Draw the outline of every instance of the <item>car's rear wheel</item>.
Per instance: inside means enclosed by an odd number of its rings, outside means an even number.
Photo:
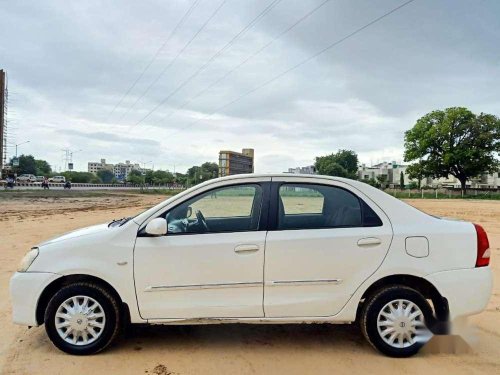
[[[79,282],[64,287],[51,298],[46,309],[44,318],[47,334],[55,346],[66,353],[79,355],[94,354],[106,348],[116,337],[119,331],[120,323],[120,312],[118,302],[109,291],[97,284],[83,282]]]
[[[411,288],[404,286],[390,286],[379,291],[365,301],[365,305],[362,311],[361,320],[361,328],[364,335],[372,346],[386,355],[394,357],[408,357],[416,354],[432,335],[425,322],[431,320],[433,315],[431,307],[421,293]]]

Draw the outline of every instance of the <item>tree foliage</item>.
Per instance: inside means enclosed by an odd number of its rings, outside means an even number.
[[[154,171],[147,171],[145,175],[145,182],[149,184],[166,184],[173,183],[175,179],[174,180],[174,175],[168,171],[158,170]]]
[[[218,164],[211,162],[206,162],[199,166],[194,166],[188,169],[186,175],[187,173],[187,182],[194,185],[208,180],[217,177],[218,173]]]
[[[339,150],[337,153],[319,157],[316,157],[315,167],[319,174],[326,175],[351,178],[356,180],[358,167],[358,156],[353,150]]]
[[[40,159],[35,159],[35,163],[37,172],[37,175],[41,175],[46,176],[50,175],[52,172],[51,166],[50,165],[47,161]]]
[[[144,184],[145,180],[145,178],[140,171],[136,170],[132,170],[128,175],[127,182],[129,182],[133,184],[140,185]]]
[[[107,169],[102,169],[98,171],[97,172],[97,176],[100,180],[103,183],[108,184],[114,182],[115,178],[114,174],[111,170]]]
[[[46,176],[51,174],[52,172],[51,168],[48,162],[44,160],[39,159],[35,159],[32,155],[23,155],[18,156],[19,162],[19,166],[12,168],[18,175],[25,174],[42,175]],[[13,160],[11,159],[9,164],[13,167]]]
[[[496,156],[500,149],[500,120],[496,116],[482,113],[477,115],[465,108],[459,107],[453,107],[442,110],[437,110],[425,115],[417,121],[413,128],[405,132],[405,150],[404,157],[407,162],[417,161],[408,167],[407,172],[411,178],[431,177],[436,178],[454,176],[461,182],[462,190],[466,190],[466,181],[483,173],[494,171],[500,166]]]
[[[404,173],[402,170],[400,173],[400,188],[401,190],[405,189],[405,184]]]
[[[59,174],[63,176],[64,176],[67,181],[71,181],[73,183],[99,183],[101,182],[99,178],[95,175],[93,173],[87,172],[70,171],[66,171]]]

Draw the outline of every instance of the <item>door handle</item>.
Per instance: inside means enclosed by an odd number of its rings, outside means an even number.
[[[237,253],[250,253],[255,252],[259,250],[259,246],[258,245],[250,244],[242,244],[244,245],[239,245],[234,248],[234,251]]]
[[[382,243],[381,239],[374,237],[369,237],[367,238],[363,238],[359,240],[358,239],[357,245],[361,247],[367,247],[380,245]]]

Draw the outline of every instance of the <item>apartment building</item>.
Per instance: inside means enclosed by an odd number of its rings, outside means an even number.
[[[238,174],[253,173],[254,171],[254,149],[247,148],[249,149],[242,149],[242,153],[234,151],[222,150],[219,153],[219,177]]]
[[[106,163],[106,159],[101,159],[100,162],[88,162],[88,172],[96,174],[94,173],[96,173],[101,170],[106,169],[112,171],[113,171],[113,164]]]
[[[108,170],[112,172],[118,181],[126,181],[129,175],[132,170],[136,170],[144,174],[146,173],[147,169],[141,168],[138,163],[132,163],[127,159],[124,164],[122,162],[115,164],[106,163],[106,159],[101,159],[101,162],[88,162],[88,171],[95,174],[101,170]]]

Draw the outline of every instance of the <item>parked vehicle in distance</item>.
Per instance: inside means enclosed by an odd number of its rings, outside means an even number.
[[[43,182],[45,180],[45,176],[36,176],[36,182]]]
[[[490,298],[492,283],[488,237],[481,226],[463,221],[449,220],[428,215],[369,185],[348,179],[310,175],[251,175],[232,176],[210,180],[178,194],[136,216],[77,230],[32,247],[9,282],[14,323],[31,326],[45,325],[46,332],[56,347],[70,354],[91,354],[101,351],[115,339],[123,322],[162,324],[246,323],[358,323],[370,344],[387,356],[406,357],[415,354],[433,334],[446,333],[447,322],[482,311]]]
[[[54,176],[48,179],[48,181],[52,183],[65,183],[66,181],[65,177],[63,176]]]
[[[21,175],[17,177],[17,182],[26,182],[33,183],[37,181],[36,176],[32,174],[21,174]]]

